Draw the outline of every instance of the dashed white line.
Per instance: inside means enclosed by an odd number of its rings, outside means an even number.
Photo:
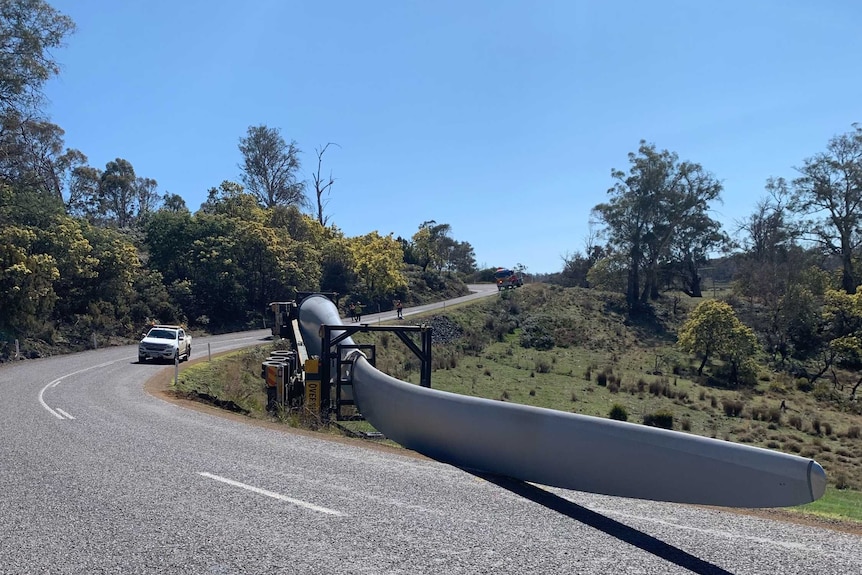
[[[53,409],[47,405],[43,396],[46,390],[50,387],[55,387],[64,379],[86,371],[103,367],[122,361],[128,361],[125,359],[121,359],[92,366],[67,374],[53,380],[44,386],[40,391],[38,395],[38,399],[40,403],[46,410],[59,419],[76,419],[60,409]]]
[[[314,504],[290,497],[274,492],[246,484],[220,476],[205,472],[199,472],[199,475],[256,493],[293,504],[313,511],[336,516],[344,516],[345,514],[339,511],[315,505]]]
[[[67,419],[73,420],[75,418],[59,408],[51,408],[44,399],[44,394],[47,389],[57,387],[62,380],[67,378],[87,371],[104,367],[120,362],[133,360],[134,356],[106,362],[81,369],[54,379],[43,387],[38,394],[38,399],[42,407],[57,418],[62,420]],[[213,345],[230,345],[236,342],[249,340],[260,339],[260,336],[248,336],[246,337],[229,339],[214,343]]]

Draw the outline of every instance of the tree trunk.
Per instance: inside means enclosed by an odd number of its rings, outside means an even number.
[[[704,354],[702,361],[697,371],[699,377],[700,376],[701,376],[708,359],[708,354]]]
[[[635,245],[630,252],[630,267],[628,271],[628,278],[626,295],[627,305],[631,313],[640,309],[640,284],[639,269],[641,265],[642,257],[639,246]]]
[[[849,247],[842,254],[842,287],[846,293],[851,295],[856,293],[856,282],[854,276],[852,258],[852,252]]]

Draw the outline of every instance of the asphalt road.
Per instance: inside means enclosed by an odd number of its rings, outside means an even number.
[[[856,535],[713,509],[600,496],[478,476],[440,463],[355,442],[339,442],[289,431],[264,428],[177,405],[147,394],[143,384],[167,365],[136,364],[136,349],[130,346],[0,366],[0,573],[179,573],[202,574],[265,573],[435,574],[522,573],[798,573],[841,574],[862,573],[862,538]],[[245,346],[266,339],[267,331],[195,339],[193,356]]]

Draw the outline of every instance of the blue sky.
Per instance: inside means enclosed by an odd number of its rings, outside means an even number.
[[[606,200],[612,168],[628,169],[627,155],[644,139],[702,165],[725,184],[714,214],[730,233],[754,208],[768,176],[794,177],[794,166],[825,148],[829,138],[862,121],[861,2],[805,2],[801,0],[649,1],[356,1],[49,0],[52,6],[73,18],[79,28],[55,54],[63,70],[46,88],[50,118],[66,131],[66,144],[85,153],[96,168],[119,156],[130,161],[138,175],[157,179],[160,193],[178,193],[195,212],[212,186],[240,178],[238,140],[252,124],[274,127],[303,150],[303,179],[316,169],[315,149],[333,141],[323,165],[336,178],[327,209],[331,221],[351,237],[375,230],[409,238],[426,219],[450,224],[454,239],[471,242],[480,267],[526,265],[528,272],[559,272],[565,255],[583,249],[592,207]]]

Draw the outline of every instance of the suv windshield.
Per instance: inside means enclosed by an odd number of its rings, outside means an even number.
[[[147,337],[162,339],[177,339],[176,332],[171,331],[162,329],[152,329],[147,335]]]

